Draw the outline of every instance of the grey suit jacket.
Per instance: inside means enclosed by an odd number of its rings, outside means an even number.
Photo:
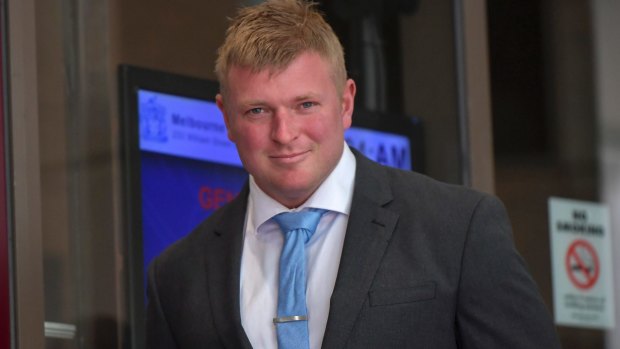
[[[380,166],[356,152],[357,166],[353,199],[338,275],[330,303],[330,310],[322,348],[504,348],[550,349],[559,347],[553,324],[534,283],[513,244],[510,225],[502,204],[495,198],[462,187],[443,184],[421,175]],[[252,348],[240,323],[240,262],[248,190],[247,186],[235,200],[212,215],[190,234],[172,246],[152,263],[149,272],[147,319],[147,348]]]

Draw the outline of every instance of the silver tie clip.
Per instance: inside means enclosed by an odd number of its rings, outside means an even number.
[[[293,316],[279,317],[273,318],[273,324],[290,322],[299,321],[303,321],[307,320],[307,316],[303,315],[304,316]]]

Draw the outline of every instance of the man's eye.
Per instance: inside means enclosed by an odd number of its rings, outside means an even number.
[[[312,107],[316,104],[313,102],[303,102],[301,105],[301,106],[303,109],[307,109]]]
[[[252,114],[260,114],[264,112],[264,109],[259,107],[255,108],[253,108],[249,110],[249,113]]]

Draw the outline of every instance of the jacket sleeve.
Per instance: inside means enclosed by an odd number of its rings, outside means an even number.
[[[457,340],[462,348],[504,348],[551,349],[560,347],[551,317],[523,260],[516,250],[513,242],[509,219],[503,206],[499,200],[490,196],[485,196],[478,203],[471,217],[462,258],[457,304]]]
[[[157,268],[157,260],[156,258],[149,268],[148,274],[147,297],[148,298],[146,312],[146,348],[151,349],[174,349],[178,347],[175,342],[161,304],[158,291]]]

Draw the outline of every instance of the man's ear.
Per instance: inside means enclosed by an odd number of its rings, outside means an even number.
[[[231,127],[230,116],[228,112],[227,113],[226,108],[224,104],[224,99],[221,93],[218,93],[215,98],[215,101],[217,106],[221,112],[223,116],[224,120],[227,130],[227,135],[229,139],[233,142],[234,142],[234,140],[231,133]]]
[[[356,86],[354,80],[348,79],[345,84],[345,85],[342,97],[342,120],[344,129],[348,129],[352,123],[352,116],[354,109],[354,103],[356,91]]]

